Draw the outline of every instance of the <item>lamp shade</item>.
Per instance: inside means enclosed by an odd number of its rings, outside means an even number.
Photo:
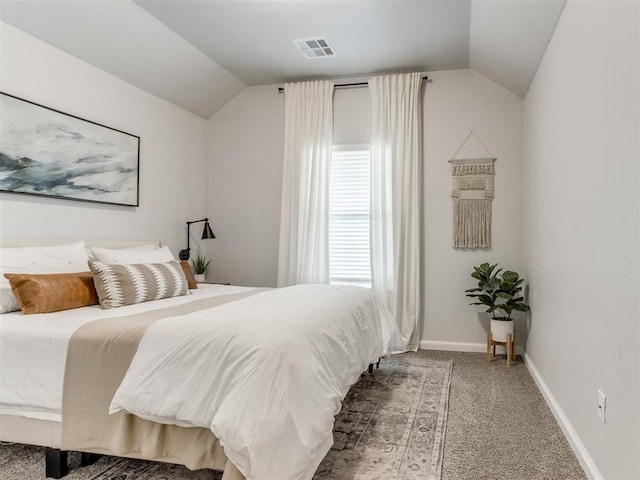
[[[205,221],[205,223],[203,233],[201,239],[214,239],[216,238],[210,226],[208,221]]]

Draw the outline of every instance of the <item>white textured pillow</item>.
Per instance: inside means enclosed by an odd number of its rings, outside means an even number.
[[[135,252],[142,251],[144,252],[157,250],[161,247],[154,243],[145,244],[115,249],[115,250],[120,251],[137,251]],[[86,250],[90,261],[99,260],[95,256],[92,249],[97,247],[87,247]]]
[[[140,251],[125,249],[106,249],[93,246],[92,250],[96,260],[102,263],[109,264],[129,264],[152,263],[163,263],[176,260],[167,246],[150,251]]]
[[[0,313],[15,311],[20,309],[17,301],[11,290],[8,280],[3,277],[5,273],[40,274],[82,272],[87,270],[88,259],[83,240],[70,244],[35,247],[0,248]]]

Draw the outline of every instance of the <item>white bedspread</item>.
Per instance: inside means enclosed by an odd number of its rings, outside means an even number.
[[[111,405],[111,413],[124,410],[144,418],[165,423],[210,428],[221,441],[227,455],[249,480],[309,480],[333,443],[332,432],[334,419],[349,388],[369,364],[395,347],[391,339],[397,339],[397,329],[372,292],[361,287],[300,285],[270,291],[188,316],[157,321],[147,329],[132,363]]]
[[[0,414],[15,415],[54,421],[61,421],[62,390],[68,342],[73,333],[81,326],[91,321],[103,318],[123,316],[180,304],[207,297],[236,293],[252,290],[251,288],[203,284],[189,295],[138,304],[115,309],[102,310],[98,305],[46,314],[24,315],[19,311],[0,315]]]

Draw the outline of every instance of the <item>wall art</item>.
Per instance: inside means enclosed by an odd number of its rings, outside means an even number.
[[[486,158],[484,159],[473,159],[451,160],[452,166],[453,231],[453,248],[470,249],[485,249],[491,247],[491,204],[494,197],[494,158]]]
[[[132,206],[139,206],[139,153],[140,137],[0,92],[0,191],[85,201]]]

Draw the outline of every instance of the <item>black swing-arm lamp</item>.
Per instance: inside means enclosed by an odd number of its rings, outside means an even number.
[[[200,239],[214,239],[216,238],[209,224],[208,218],[204,218],[199,220],[193,221],[187,221],[187,248],[180,251],[179,256],[180,260],[189,260],[190,254],[189,238],[190,236],[190,224],[196,223],[205,222],[203,233]]]

